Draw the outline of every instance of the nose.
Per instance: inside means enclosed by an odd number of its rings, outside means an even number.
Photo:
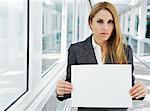
[[[104,23],[102,27],[103,29],[104,30],[108,30],[109,27],[107,23]]]

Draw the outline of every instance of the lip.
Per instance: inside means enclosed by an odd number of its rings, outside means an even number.
[[[100,33],[103,34],[109,34],[107,33]]]

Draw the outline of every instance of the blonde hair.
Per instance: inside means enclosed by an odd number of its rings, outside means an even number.
[[[119,15],[118,17],[117,11],[114,5],[108,2],[100,2],[98,3],[93,7],[88,19],[89,25],[91,21],[92,22],[93,17],[102,9],[108,10],[112,15],[114,22],[114,29],[111,36],[108,40],[106,48],[102,51],[102,59],[104,64],[106,61],[106,59],[109,55],[111,59],[112,64],[113,63],[122,64],[126,64],[128,63],[124,48],[125,48],[125,45],[123,44],[123,40],[121,32],[120,24],[119,19]]]

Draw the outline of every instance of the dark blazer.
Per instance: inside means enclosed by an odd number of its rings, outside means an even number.
[[[71,65],[89,64],[98,64],[97,60],[96,59],[96,58],[92,44],[92,35],[85,40],[86,41],[79,42],[75,44],[72,44],[69,48],[68,53],[68,57],[67,72],[66,81],[71,82]],[[133,61],[133,53],[131,48],[128,44],[127,47],[125,49],[126,57],[127,55],[128,64],[132,64],[132,86],[134,85],[134,81],[135,79],[133,75],[134,68]],[[61,101],[63,100],[71,97],[71,94],[66,94],[62,97],[56,97]],[[108,57],[110,56],[106,57],[106,64],[112,64],[110,57]],[[96,111],[94,110],[87,110],[90,111]],[[144,98],[139,98],[142,99]]]

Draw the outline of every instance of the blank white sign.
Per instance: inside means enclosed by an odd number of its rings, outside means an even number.
[[[130,97],[129,90],[132,86],[132,80],[131,65],[129,64],[120,65],[118,64],[107,64],[103,65],[73,65],[71,66],[72,70],[71,75],[71,80],[73,85],[72,100],[72,107],[96,107],[119,108],[123,108],[132,107],[132,98]]]

